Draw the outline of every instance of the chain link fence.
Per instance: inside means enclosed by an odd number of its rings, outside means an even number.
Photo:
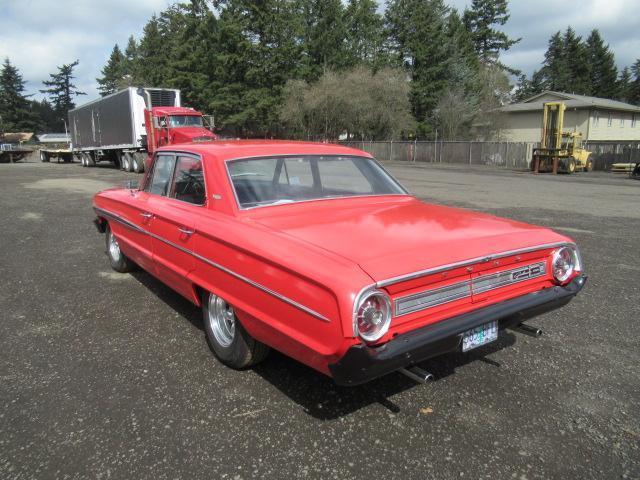
[[[380,161],[397,161],[481,165],[489,165],[500,167],[518,169],[528,169],[535,144],[531,143],[515,142],[446,141],[345,141],[340,144],[367,151]]]

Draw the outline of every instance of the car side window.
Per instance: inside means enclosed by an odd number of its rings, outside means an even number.
[[[198,158],[187,156],[178,156],[172,185],[170,197],[186,202],[199,205],[204,205],[206,197],[202,161]]]
[[[165,196],[168,194],[175,163],[175,157],[171,155],[158,155],[154,163],[153,171],[151,180],[149,183],[149,193]]]

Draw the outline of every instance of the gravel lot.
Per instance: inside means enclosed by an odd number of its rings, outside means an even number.
[[[497,343],[465,355],[450,355],[427,362],[422,366],[436,375],[436,381],[423,387],[396,373],[358,388],[339,388],[323,376],[274,352],[264,364],[245,372],[229,371],[214,360],[205,341],[198,309],[146,274],[121,275],[111,271],[104,253],[104,239],[92,226],[91,194],[135,176],[105,166],[86,170],[77,165],[33,163],[0,165],[0,244],[3,250],[0,265],[0,478],[192,479],[269,477],[276,478],[403,478],[430,479],[640,478],[640,301],[640,182],[599,172],[556,177],[476,168],[472,170],[443,166],[387,164],[388,168],[415,194],[430,201],[475,209],[555,228],[579,242],[590,279],[581,295],[565,308],[530,322],[546,330],[541,340],[507,332]]]

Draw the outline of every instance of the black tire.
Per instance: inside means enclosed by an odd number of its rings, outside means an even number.
[[[139,173],[139,174],[144,172],[144,161],[143,156],[137,153],[133,153],[132,156],[132,169],[135,173]]]
[[[109,225],[107,225],[105,232],[105,236],[106,252],[112,268],[119,273],[127,273],[135,270],[136,266],[120,249],[117,240],[112,233]],[[117,246],[117,254],[111,243],[112,241],[115,242],[115,246]]]
[[[95,167],[96,163],[95,160],[90,152],[83,152],[82,154],[85,159],[86,165],[88,167]]]
[[[133,171],[132,166],[132,157],[131,153],[127,152],[126,152],[122,154],[121,158],[122,166],[122,170],[123,170],[127,172],[131,172]]]
[[[50,162],[50,158],[48,153],[46,152],[40,151],[41,162],[47,163]]]
[[[269,352],[269,347],[257,341],[245,330],[235,314],[232,307],[221,298],[205,290],[202,295],[202,302],[203,322],[208,343],[211,349],[215,355],[221,362],[230,367],[238,370],[247,368],[260,362],[265,359]],[[233,318],[233,332],[229,337],[226,342],[220,340],[220,333],[216,334],[214,323],[210,317],[210,310],[212,313],[212,317],[216,317],[214,309],[221,307],[217,302],[221,302],[226,306],[221,308],[228,312],[226,307],[230,308],[231,315]]]
[[[591,156],[588,156],[585,165],[584,169],[583,167],[583,172],[589,172],[593,170],[593,164]]]

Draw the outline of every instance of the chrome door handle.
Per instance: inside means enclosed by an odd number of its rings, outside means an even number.
[[[142,213],[140,213],[141,216],[145,218],[149,219],[153,217],[153,214],[146,212]]]
[[[190,230],[185,228],[179,227],[178,230],[182,233],[186,235],[192,235],[194,232],[194,230]]]

